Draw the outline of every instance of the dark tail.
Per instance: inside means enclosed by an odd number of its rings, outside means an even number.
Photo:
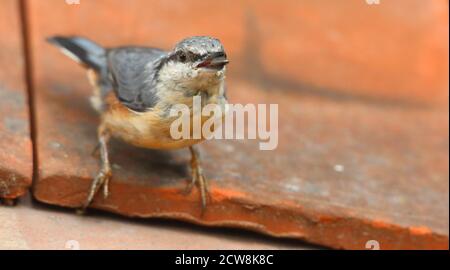
[[[92,41],[84,38],[78,37],[70,37],[54,36],[47,39],[48,42],[60,48],[63,53],[72,59],[81,64],[87,67],[95,69],[97,71],[103,70],[106,66],[106,51],[104,48]]]

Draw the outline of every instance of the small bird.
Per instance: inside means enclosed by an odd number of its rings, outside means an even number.
[[[229,62],[223,46],[218,39],[206,36],[194,36],[182,40],[169,52],[155,48],[136,46],[128,46],[113,48],[105,48],[86,38],[74,36],[69,37],[53,36],[47,41],[58,47],[65,54],[86,68],[88,79],[93,89],[93,93],[90,99],[92,107],[100,114],[100,121],[97,132],[101,166],[89,189],[87,197],[80,209],[83,213],[93,200],[97,192],[102,188],[104,197],[108,196],[108,188],[112,173],[108,155],[108,141],[112,136],[135,146],[153,149],[175,149],[188,147],[191,154],[191,168],[192,178],[185,191],[190,192],[194,186],[198,186],[201,196],[202,210],[206,207],[208,190],[207,181],[203,174],[198,152],[193,146],[205,139],[173,139],[170,134],[170,125],[176,119],[168,113],[175,104],[184,104],[191,108],[191,119],[193,115],[192,110],[194,96],[200,96],[202,107],[208,104],[216,104],[223,107],[227,102],[225,91],[225,76],[226,66]]]

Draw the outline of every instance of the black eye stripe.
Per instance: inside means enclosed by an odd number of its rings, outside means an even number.
[[[189,51],[188,53],[190,61],[191,60],[192,61],[196,61],[202,58],[202,56],[193,52]]]
[[[222,51],[213,53],[211,54],[198,54],[191,51],[178,50],[170,57],[170,59],[181,62],[195,62],[199,60],[209,58],[209,57],[214,58],[223,57],[227,58],[227,57],[226,53]]]
[[[188,58],[185,52],[180,50],[181,51],[176,51],[175,53],[171,55],[169,59],[176,61],[183,62],[185,62],[187,59]]]
[[[181,62],[191,61],[195,61],[199,59],[200,57],[199,55],[192,53],[194,52],[186,51],[178,51],[176,55],[177,55],[177,60]]]

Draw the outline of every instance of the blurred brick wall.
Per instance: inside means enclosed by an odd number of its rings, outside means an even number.
[[[423,104],[447,104],[448,88],[448,2],[444,0],[409,0],[381,1],[379,5],[368,5],[365,0],[334,1],[330,0],[291,0],[277,1],[269,0],[219,1],[129,0],[81,0],[79,5],[67,5],[64,0],[30,0],[28,7],[32,32],[32,41],[42,55],[36,56],[35,61],[64,61],[44,43],[44,37],[55,34],[73,34],[87,36],[105,45],[111,46],[131,43],[161,47],[168,49],[184,37],[194,35],[212,35],[221,39],[231,57],[230,74],[235,76],[252,78],[265,87],[280,86],[291,90],[321,95],[364,98],[386,101],[398,101]],[[66,70],[74,70],[65,62],[57,68],[68,66]]]

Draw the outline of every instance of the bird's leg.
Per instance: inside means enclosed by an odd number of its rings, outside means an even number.
[[[201,197],[202,207],[203,211],[206,207],[206,203],[208,194],[208,188],[207,179],[203,176],[203,172],[201,167],[200,164],[198,151],[192,146],[190,146],[189,149],[191,153],[191,168],[192,178],[186,189],[186,193],[189,193],[191,191],[195,184],[197,184],[200,191]]]
[[[98,129],[98,142],[100,153],[101,168],[99,173],[97,175],[93,180],[86,199],[84,203],[81,208],[81,212],[84,212],[86,208],[90,205],[96,194],[101,187],[103,187],[103,195],[105,199],[108,196],[109,190],[108,191],[109,182],[112,176],[112,173],[109,161],[108,154],[107,144],[110,136],[102,124]]]
[[[93,149],[91,153],[92,156],[96,156],[98,152],[100,147],[100,143],[97,143],[95,147]]]

